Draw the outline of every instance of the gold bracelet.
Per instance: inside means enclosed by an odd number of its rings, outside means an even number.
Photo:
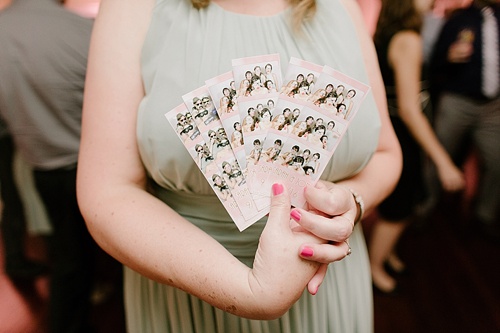
[[[353,196],[354,199],[359,210],[359,215],[357,215],[357,217],[354,222],[354,226],[355,225],[360,221],[362,220],[364,213],[364,202],[362,197],[357,192],[350,188],[349,189],[349,190]]]

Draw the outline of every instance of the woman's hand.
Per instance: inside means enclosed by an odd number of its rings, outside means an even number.
[[[314,242],[306,242],[301,245],[299,249],[300,258],[322,263],[314,277],[308,282],[308,289],[311,294],[315,294],[324,278],[329,263],[343,259],[350,253],[350,248],[347,241],[353,230],[354,226],[354,222],[358,212],[357,206],[351,193],[346,187],[329,182],[319,180],[314,187],[307,187],[305,191],[305,195],[308,205],[307,209],[300,209],[296,208],[291,211],[291,216],[297,223],[300,227],[324,241],[322,243]]]
[[[452,63],[465,63],[469,61],[474,51],[473,46],[471,42],[458,41],[451,44],[448,50],[448,61]]]
[[[320,266],[319,260],[305,260],[297,255],[297,249],[303,244],[307,244],[311,247],[326,244],[327,240],[317,236],[296,225],[295,221],[291,221],[290,200],[289,194],[281,184],[274,184],[270,211],[268,220],[259,240],[259,245],[255,257],[253,267],[249,276],[249,283],[254,295],[254,299],[259,301],[263,304],[268,304],[264,311],[268,312],[272,309],[278,311],[273,317],[279,316],[279,311],[285,311],[300,297],[308,283],[317,272]],[[346,249],[340,251],[345,255]],[[274,302],[274,306],[268,306]]]
[[[454,164],[451,162],[442,167],[437,168],[439,178],[441,183],[444,190],[448,192],[455,192],[461,190],[465,187],[465,177],[462,171]]]

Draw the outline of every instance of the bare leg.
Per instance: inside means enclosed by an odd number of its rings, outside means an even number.
[[[396,287],[396,281],[384,270],[384,264],[394,250],[395,247],[400,237],[407,225],[407,221],[391,222],[381,219],[376,222],[373,228],[369,246],[370,263],[371,267],[372,279],[375,286],[382,291],[387,292],[393,291]]]

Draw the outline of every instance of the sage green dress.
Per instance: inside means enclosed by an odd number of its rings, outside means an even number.
[[[181,96],[203,85],[206,80],[231,70],[231,59],[279,52],[283,74],[291,56],[315,63],[328,65],[364,83],[368,81],[354,27],[346,10],[338,0],[319,0],[317,13],[313,21],[306,24],[300,36],[296,38],[289,24],[290,9],[272,17],[260,17],[231,13],[214,4],[203,10],[195,10],[187,0],[158,0],[154,9],[152,21],[143,50],[142,69],[146,93],[138,112],[137,137],[143,161],[154,183],[153,190],[159,198],[216,239],[243,262],[251,266],[261,231],[265,221],[260,221],[240,233],[224,210],[213,191],[168,123],[164,114],[183,102]],[[311,296],[305,291],[301,299],[281,319],[270,321],[247,320],[226,313],[177,289],[156,283],[126,268],[124,286],[128,332],[135,333],[201,332],[250,333],[326,333],[373,332],[373,310],[368,257],[361,228],[359,224],[350,238],[353,255],[329,266],[328,273],[316,296]],[[373,96],[369,93],[338,148],[332,161],[327,167],[321,178],[335,181],[354,175],[364,167],[376,149],[380,127],[380,122]]]

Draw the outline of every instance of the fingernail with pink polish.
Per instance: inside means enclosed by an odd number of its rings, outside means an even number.
[[[312,257],[313,255],[313,249],[308,247],[304,247],[301,252],[301,256],[306,257]]]
[[[272,189],[274,196],[276,196],[282,194],[284,189],[283,186],[283,185],[275,183],[274,185],[273,183]]]
[[[299,211],[297,210],[292,210],[290,214],[291,218],[298,222],[299,220],[300,222],[301,216],[301,215]]]

